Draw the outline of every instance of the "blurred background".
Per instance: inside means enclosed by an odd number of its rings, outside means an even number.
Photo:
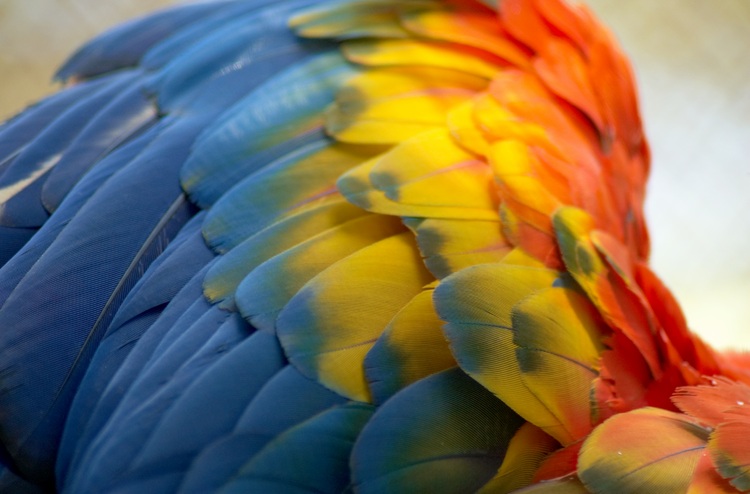
[[[750,0],[588,0],[592,8],[613,29],[633,61],[638,80],[646,129],[654,154],[647,206],[647,213],[652,236],[654,269],[675,293],[687,315],[690,326],[715,346],[750,349]],[[50,80],[55,69],[78,44],[109,26],[136,15],[173,3],[167,0],[0,0],[0,118],[5,118],[57,87]]]

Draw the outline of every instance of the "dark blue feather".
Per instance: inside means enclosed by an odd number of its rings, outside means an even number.
[[[137,478],[148,472],[153,476],[165,475],[175,471],[184,473],[191,465],[196,456],[207,446],[230,432],[251,400],[284,365],[285,360],[276,339],[267,333],[256,333],[234,348],[226,350],[225,355],[219,355],[214,364],[189,385],[174,404],[164,415],[131,465],[131,471],[126,477]],[[206,413],[211,413],[211,422],[205,420]],[[212,407],[216,403],[221,403],[221,407]],[[184,434],[189,429],[192,434]]]
[[[137,64],[141,57],[150,47],[191,23],[199,20],[224,7],[231,2],[223,1],[214,1],[174,7],[123,24],[95,38],[80,48],[56,73],[56,79],[65,81],[71,78],[83,79]]]
[[[41,228],[38,232],[23,248],[20,255],[15,257],[0,270],[0,308],[4,304],[10,294],[21,280],[85,203],[107,179],[134,159],[158,133],[160,129],[155,127],[134,141],[112,153],[105,159],[101,161],[81,180],[56,212]]]
[[[362,428],[372,415],[374,407],[361,403],[352,402],[328,410],[288,430],[270,442],[241,469],[240,473],[233,478],[220,490],[224,493],[268,492],[281,493],[341,493],[350,485],[349,460],[352,447]]]
[[[69,108],[42,132],[19,155],[0,178],[0,225],[19,227],[40,227],[49,215],[42,205],[39,192],[49,170],[57,164],[60,156],[82,129],[100,109],[141,75],[136,70],[115,77],[94,94]],[[17,191],[31,188],[34,193],[18,194]]]
[[[3,367],[14,371],[11,377],[0,382],[0,417],[3,423],[2,438],[23,468],[38,478],[50,477],[55,448],[49,446],[57,444],[67,407],[98,342],[122,299],[148,265],[163,249],[189,217],[190,209],[180,191],[177,174],[194,135],[174,125],[152,143],[148,150],[106,182],[80,210],[16,287],[0,311],[0,326],[13,329],[0,335],[0,347],[6,356]]]
[[[0,226],[0,267],[4,266],[33,236],[39,230],[36,228],[21,228]]]
[[[226,351],[245,341],[249,332],[246,323],[236,315],[230,319],[222,318],[214,311],[210,311],[184,331],[189,335],[179,337],[164,355],[159,357],[152,365],[147,365],[136,380],[109,421],[84,456],[83,466],[72,479],[72,490],[81,492],[102,491],[105,486],[127,472],[131,463],[138,455],[162,419],[188,389],[216,364],[220,362]],[[278,368],[284,363],[278,348],[279,361]],[[249,357],[261,359],[260,355]],[[278,344],[272,340],[276,349]]]
[[[114,413],[142,369],[152,357],[155,349],[169,330],[176,325],[188,326],[191,322],[196,320],[210,308],[202,294],[202,278],[209,267],[205,267],[186,284],[160,314],[155,323],[143,334],[117,370],[99,399],[94,409],[89,414],[85,428],[78,431],[70,431],[74,435],[73,442],[77,438],[77,442],[69,470],[75,470],[82,461],[88,447]]]
[[[54,212],[62,201],[78,180],[100,159],[125,142],[155,123],[157,118],[157,113],[155,105],[145,92],[140,81],[133,81],[128,88],[108,102],[86,125],[64,153],[45,182],[42,191],[41,200],[47,211]]]
[[[160,257],[156,260],[130,293],[117,313],[95,353],[70,408],[57,460],[56,471],[58,482],[64,482],[74,451],[79,447],[85,447],[81,434],[86,428],[92,413],[111,380],[142,334],[156,321],[166,306],[184,286],[213,256],[202,241],[199,229],[203,215],[198,215],[188,223]]]
[[[20,114],[4,124],[0,129],[0,175],[16,155],[30,142],[51,123],[56,119],[69,107],[79,102],[83,97],[93,94],[115,76],[104,76],[66,89],[45,99],[30,107]]]
[[[181,486],[181,492],[190,493],[213,492],[234,477],[244,465],[270,441],[276,436],[327,409],[344,403],[345,399],[299,373],[293,366],[287,366],[277,373],[251,401],[231,434],[215,442],[205,449],[193,462],[190,470]]]
[[[155,70],[160,68],[175,59],[186,50],[231,23],[236,19],[241,19],[245,20],[245,16],[267,5],[274,3],[274,0],[255,0],[253,1],[240,1],[232,2],[225,7],[183,28],[152,47],[141,59],[140,65],[149,70]]]

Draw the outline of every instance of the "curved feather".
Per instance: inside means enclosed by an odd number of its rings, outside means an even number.
[[[655,408],[645,408],[614,416],[595,429],[584,443],[579,459],[579,475],[587,489],[595,493],[615,492],[630,493],[641,492],[645,489],[651,489],[657,492],[685,492],[688,488],[699,460],[704,453],[709,432],[683,415]]]
[[[398,393],[379,408],[362,432],[357,442],[352,456],[354,489],[362,493],[379,492],[474,492],[492,477],[502,463],[508,443],[523,422],[514,412],[458,369],[451,369],[420,380]]]
[[[386,238],[360,250],[332,265],[309,281],[289,302],[280,313],[277,320],[277,334],[291,363],[306,375],[318,379],[327,386],[345,396],[362,401],[370,401],[370,392],[366,382],[362,363],[367,353],[397,311],[421,291],[422,287],[433,280],[418,260],[418,253],[410,234],[406,232]]]
[[[173,7],[122,25],[95,38],[78,50],[56,73],[56,79],[65,81],[71,78],[82,79],[91,77],[118,69],[135,65],[143,54],[153,45],[186,25],[196,21],[232,2],[221,1],[209,3],[201,3],[193,5]]]

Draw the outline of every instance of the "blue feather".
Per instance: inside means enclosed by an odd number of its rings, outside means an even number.
[[[156,108],[139,81],[133,81],[129,88],[118,95],[113,95],[112,101],[107,104],[90,120],[75,139],[65,151],[51,172],[42,189],[41,200],[47,211],[54,212],[78,180],[100,159],[125,142],[137,135],[156,122],[157,115]]]
[[[257,10],[273,3],[273,0],[264,0],[244,1],[228,2],[226,6],[181,29],[153,46],[145,53],[140,62],[140,66],[148,70],[156,70],[171,62],[192,46],[202,41],[227,25],[233,23],[237,19],[242,19],[238,22],[246,22],[246,16]]]
[[[136,65],[144,53],[155,44],[188,25],[226,6],[230,2],[224,1],[215,1],[175,7],[123,24],[93,39],[78,50],[56,73],[55,78],[64,81],[72,78],[83,79],[119,69]]]
[[[126,473],[130,465],[159,424],[163,415],[179,401],[184,392],[225,355],[224,351],[247,341],[248,327],[241,318],[210,317],[219,315],[210,310],[206,315],[186,330],[186,335],[181,335],[163,356],[151,365],[146,366],[131,387],[118,408],[84,456],[83,466],[72,479],[72,490],[81,492],[102,491],[109,482]]]
[[[305,2],[296,1],[280,6],[261,10],[243,22],[225,27],[207,39],[191,47],[155,74],[151,87],[158,96],[159,107],[169,112],[188,107],[196,91],[212,79],[251,67],[255,82],[245,87],[246,91],[259,84],[284,67],[299,61],[309,54],[331,44],[320,42],[308,42],[300,40],[288,31],[285,19],[295,7]]]
[[[321,113],[330,102],[339,86],[355,72],[337,52],[327,52],[296,64],[271,78],[251,92],[233,108],[224,115],[198,140],[193,154],[183,169],[182,181],[192,200],[202,207],[211,205],[234,184],[263,165],[312,142],[316,142],[322,135],[322,124]]]
[[[56,475],[59,482],[64,482],[75,448],[84,447],[81,432],[85,430],[92,413],[112,378],[143,333],[156,321],[169,301],[173,299],[181,288],[213,257],[201,239],[199,229],[203,214],[192,219],[149,269],[129,294],[118,311],[95,353],[71,406],[66,422],[56,466]]]
[[[3,380],[0,396],[0,416],[6,426],[2,431],[3,439],[13,454],[27,457],[22,468],[29,468],[38,479],[49,475],[56,444],[67,408],[95,347],[122,299],[146,267],[188,219],[190,210],[181,193],[176,176],[193,136],[180,132],[180,126],[173,126],[152,143],[148,150],[106,182],[61,232],[50,247],[19,283],[0,311],[0,326],[14,329],[0,335],[0,347],[7,357],[3,362],[4,368],[13,370],[12,378]]]
[[[70,431],[79,438],[70,464],[69,471],[75,470],[81,463],[88,447],[110,419],[142,369],[152,357],[154,350],[171,328],[177,325],[189,325],[189,321],[195,321],[211,307],[202,296],[201,283],[207,267],[197,273],[178,293],[161,313],[155,323],[144,333],[116,371],[94,408],[89,414],[85,428],[79,431]]]
[[[9,261],[0,271],[0,308],[4,304],[10,294],[14,290],[18,283],[33,266],[85,203],[108,178],[132,161],[148,144],[159,133],[159,128],[152,129],[127,145],[120,148],[101,161],[81,180],[56,212],[41,228],[38,232],[21,250],[21,254]]]
[[[401,492],[460,493],[474,493],[493,477],[502,463],[508,443],[524,420],[482,386],[458,369],[454,368],[429,376],[403,389],[382,405],[361,432],[352,454],[354,488],[363,493]]]
[[[57,164],[60,156],[91,118],[117,94],[121,92],[139,76],[139,72],[129,72],[116,77],[94,94],[69,108],[28,145],[24,149],[0,178],[0,225],[19,227],[38,227],[45,222],[49,214],[43,207],[40,197],[41,188],[49,170]],[[18,194],[13,191],[30,189],[26,194]]]
[[[269,443],[242,468],[238,475],[228,481],[220,491],[224,493],[265,492],[284,493],[340,493],[350,485],[349,468],[349,459],[352,447],[363,426],[371,417],[374,407],[366,404],[351,402],[330,409],[286,431]]]
[[[0,177],[7,166],[19,152],[67,109],[78,102],[84,97],[92,95],[119,75],[109,75],[70,87],[51,96],[28,108],[23,112],[7,122],[0,129]]]
[[[194,461],[181,486],[181,492],[188,493],[214,492],[235,476],[244,465],[270,441],[283,432],[334,406],[344,403],[345,399],[304,376],[292,366],[287,366],[272,377],[251,401],[231,434],[216,441],[206,448],[202,452]]]

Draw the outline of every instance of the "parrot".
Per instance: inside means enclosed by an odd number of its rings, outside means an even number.
[[[750,492],[750,357],[745,353],[715,350],[691,331],[675,297],[649,265],[649,240],[643,206],[651,155],[640,116],[633,69],[618,42],[587,6],[562,0],[219,0],[174,6],[120,25],[83,45],[56,73],[62,89],[0,125],[0,492],[25,493],[582,493],[728,493]]]

